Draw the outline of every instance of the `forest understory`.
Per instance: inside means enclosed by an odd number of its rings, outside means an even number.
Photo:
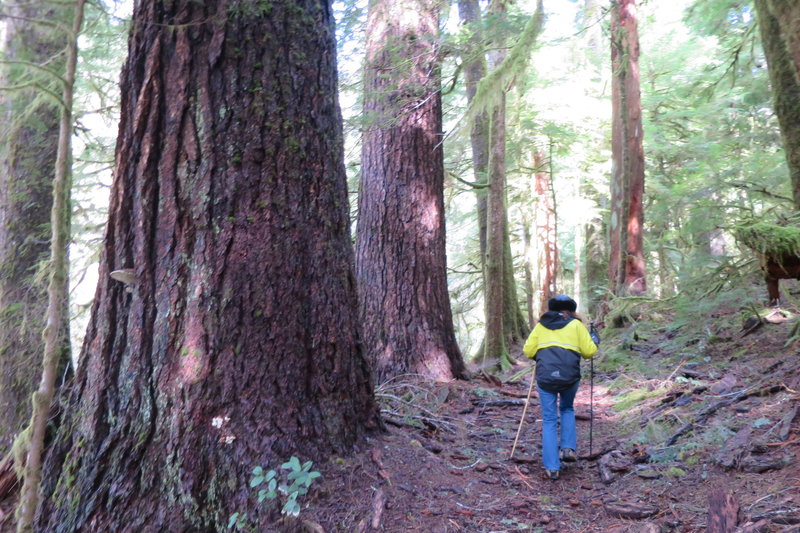
[[[787,344],[798,308],[764,309],[765,321],[742,320],[742,309],[719,307],[692,334],[674,327],[673,317],[659,313],[644,314],[624,328],[605,331],[595,364],[591,450],[589,364],[584,364],[584,378],[576,400],[579,437],[579,462],[562,465],[562,477],[554,482],[544,477],[540,459],[540,413],[535,390],[513,458],[511,453],[529,386],[528,362],[521,361],[505,375],[496,376],[474,369],[472,379],[442,383],[411,378],[396,379],[375,389],[387,430],[370,438],[355,454],[313,466],[323,474],[305,498],[298,520],[276,524],[274,531],[347,532],[587,532],[706,532],[714,507],[724,526],[707,531],[766,532],[800,532],[800,362],[798,341]],[[0,504],[0,531],[13,531],[14,492]]]
[[[594,384],[593,444],[589,451],[589,365],[584,365],[584,378],[576,402],[580,460],[563,470],[558,482],[544,478],[540,460],[540,416],[535,391],[513,460],[510,456],[528,388],[529,373],[514,382],[479,374],[471,380],[439,384],[411,380],[386,384],[377,391],[388,429],[358,455],[327,465],[322,482],[300,517],[323,527],[313,531],[532,532],[596,531],[613,532],[706,531],[712,497],[729,497],[728,512],[738,509],[722,531],[759,532],[800,532],[800,402],[800,360],[797,343],[785,346],[791,322],[743,330],[738,309],[718,309],[707,321],[707,338],[676,345],[677,334],[662,323],[640,323],[609,333],[598,355]],[[619,355],[623,342],[630,357],[627,363]],[[521,362],[506,379],[526,368]]]

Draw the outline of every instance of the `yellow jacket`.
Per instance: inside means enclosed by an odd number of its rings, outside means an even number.
[[[573,384],[580,379],[580,357],[590,359],[597,351],[597,345],[593,342],[587,329],[580,321],[571,317],[566,318],[558,312],[549,311],[542,316],[523,346],[523,352],[529,358],[535,359],[537,363],[536,377],[538,386],[546,390],[557,391]]]

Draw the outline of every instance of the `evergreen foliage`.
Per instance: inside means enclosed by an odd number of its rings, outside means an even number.
[[[795,224],[791,225],[770,223],[762,221],[756,221],[751,223],[738,225],[735,229],[735,235],[738,241],[750,248],[762,254],[778,257],[785,255],[800,255],[800,228]],[[796,216],[794,222],[798,221]]]

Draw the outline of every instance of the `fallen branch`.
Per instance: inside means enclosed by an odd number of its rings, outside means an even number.
[[[590,454],[580,455],[579,459],[588,461],[592,461],[596,460],[612,451],[617,448],[617,444],[600,450]]]
[[[384,509],[387,501],[384,491],[381,489],[377,489],[374,494],[372,503],[373,507],[371,525],[373,529],[379,529],[380,527]]]
[[[675,444],[680,437],[692,430],[695,426],[704,422],[720,409],[754,396],[764,396],[788,389],[784,384],[772,385],[759,388],[755,386],[733,393],[731,397],[719,401],[700,411],[692,421],[685,424],[665,442],[666,446],[671,446]]]
[[[605,505],[606,513],[610,516],[619,518],[642,519],[650,517],[658,513],[658,508],[631,503],[610,503]]]
[[[472,403],[480,407],[494,407],[517,406],[523,406],[527,404],[526,400],[520,399],[492,400],[481,400],[473,399]]]
[[[800,438],[796,438],[794,439],[789,441],[781,442],[764,443],[765,446],[776,447],[781,447],[792,444],[800,443]]]

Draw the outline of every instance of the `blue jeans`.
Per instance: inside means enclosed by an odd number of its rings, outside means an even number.
[[[542,429],[542,460],[545,470],[560,470],[559,449],[571,449],[576,450],[576,422],[573,404],[580,382],[577,382],[569,388],[559,393],[547,392],[537,386],[541,407],[543,424]],[[558,436],[558,422],[557,401],[561,416],[561,427],[560,444]]]

